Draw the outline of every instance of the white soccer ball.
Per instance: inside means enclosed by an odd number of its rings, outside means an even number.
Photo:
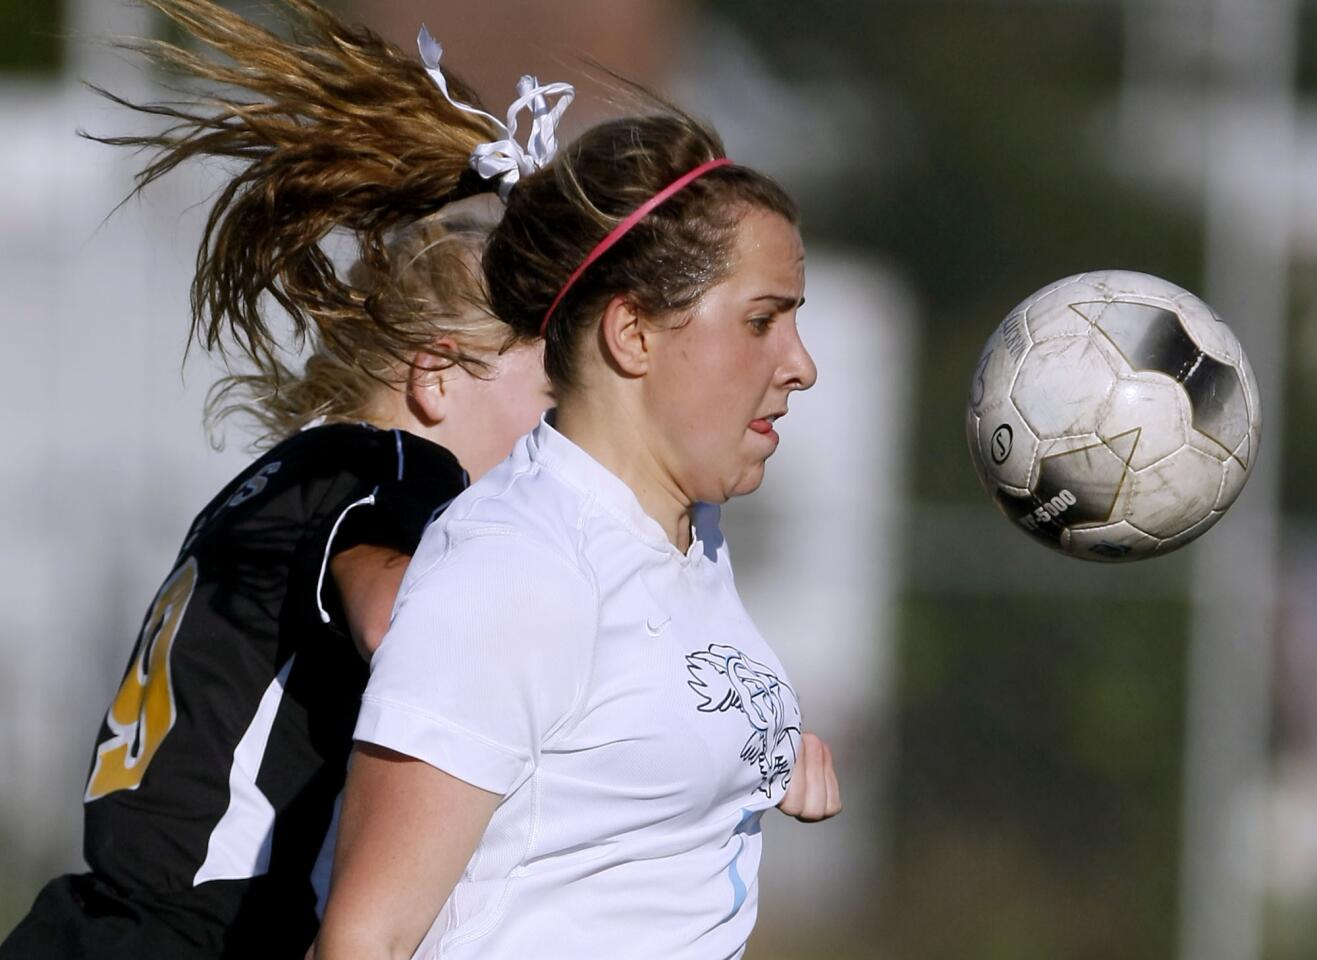
[[[1206,303],[1176,285],[1145,273],[1099,270],[1066,278],[1035,293],[1013,309],[987,342],[972,376],[967,423],[970,448],[981,482],[1008,518],[1029,536],[1068,555],[1092,560],[1126,561],[1164,554],[1195,539],[1215,524],[1239,494],[1256,459],[1260,434],[1260,400],[1254,376],[1237,338]]]

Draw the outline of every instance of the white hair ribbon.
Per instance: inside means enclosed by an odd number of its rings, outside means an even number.
[[[485,179],[499,178],[498,193],[503,200],[522,175],[528,175],[551,161],[557,149],[556,128],[563,114],[574,98],[575,92],[571,84],[561,82],[541,85],[535,76],[525,75],[517,83],[517,97],[508,108],[506,123],[475,107],[455,100],[450,94],[440,64],[443,48],[423,24],[418,35],[418,47],[426,71],[449,103],[458,110],[485,118],[502,134],[503,138],[478,145],[470,157],[471,166]],[[529,107],[532,118],[530,133],[525,148],[516,140],[517,114]],[[548,100],[556,98],[551,108]]]

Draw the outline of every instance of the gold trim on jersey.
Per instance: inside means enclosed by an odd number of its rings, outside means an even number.
[[[97,747],[95,762],[88,783],[84,800],[89,803],[117,790],[136,789],[140,784],[157,750],[174,725],[177,713],[172,683],[170,656],[179,628],[197,581],[197,562],[190,556],[162,586],[143,625],[136,654],[105,718],[112,735]]]

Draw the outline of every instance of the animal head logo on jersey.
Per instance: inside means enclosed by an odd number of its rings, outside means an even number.
[[[762,778],[760,788],[771,799],[775,786],[787,787],[798,749],[801,717],[794,690],[767,666],[748,657],[739,650],[728,645],[712,644],[706,650],[687,655],[688,669],[693,677],[687,684],[703,700],[698,709],[703,712],[722,712],[734,709],[741,711],[753,729],[740,754],[745,762],[758,765]]]

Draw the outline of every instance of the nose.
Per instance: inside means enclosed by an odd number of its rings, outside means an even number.
[[[789,391],[806,390],[813,386],[817,379],[817,368],[799,333],[797,325],[792,321],[786,343],[784,355],[780,370],[783,386]]]

